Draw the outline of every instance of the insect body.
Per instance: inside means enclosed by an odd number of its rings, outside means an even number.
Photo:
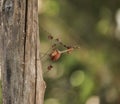
[[[51,60],[53,61],[57,61],[60,57],[61,56],[61,52],[57,49],[55,50],[54,50],[49,54],[51,55],[49,55]]]
[[[68,46],[64,44],[59,40],[61,39],[56,38],[58,39],[54,39],[52,35],[49,35],[48,38],[49,40],[53,40],[57,43],[52,44],[51,49],[52,49],[49,55],[50,60],[54,62],[59,60],[62,54],[65,53],[69,53],[67,54],[71,53],[74,49],[78,49],[81,47],[73,46]],[[66,49],[64,50],[59,50],[57,46],[58,45],[60,45],[64,47]],[[53,67],[54,66],[50,65],[47,67],[48,71],[52,69]],[[49,52],[48,50],[47,52]]]
[[[50,54],[51,55],[49,55],[51,60],[53,61],[57,61],[61,56],[61,54],[66,53],[66,52],[69,53],[75,48],[72,47],[70,48],[69,48],[65,50],[61,51],[57,49],[53,50]]]

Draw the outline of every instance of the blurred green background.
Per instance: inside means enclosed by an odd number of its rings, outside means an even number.
[[[54,66],[52,70],[48,73],[44,74],[44,80],[46,81],[47,85],[45,97],[45,104],[120,104],[120,0],[43,0],[39,2],[39,19],[40,29],[41,49],[41,53],[46,52],[49,48],[51,44],[47,37],[50,34],[57,38],[60,38],[63,43],[70,45],[76,46],[76,45],[81,47],[80,50],[75,50],[70,54],[63,54],[59,61],[53,63],[49,62]],[[43,70],[44,72],[49,64],[46,60],[42,60],[43,62]]]

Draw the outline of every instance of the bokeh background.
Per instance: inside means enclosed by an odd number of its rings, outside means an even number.
[[[44,74],[44,79],[47,85],[45,97],[45,104],[120,104],[120,0],[40,0],[39,3],[39,16],[40,32],[41,50],[41,54],[47,52],[51,45],[51,41],[46,38],[50,34],[55,37],[60,38],[63,43],[70,45],[76,46],[80,46],[80,50],[75,50],[70,54],[63,54],[61,58],[56,62],[50,62],[50,64],[53,64],[53,69],[49,72]],[[43,71],[45,71],[49,63],[46,55],[46,59],[42,60]]]

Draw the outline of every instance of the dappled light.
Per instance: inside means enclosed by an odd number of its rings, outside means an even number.
[[[87,100],[86,104],[100,104],[100,98],[97,96],[93,96],[91,97]]]
[[[116,13],[116,25],[117,23],[116,32],[116,38],[120,40],[120,9],[118,9]]]
[[[85,78],[84,72],[82,71],[76,71],[73,73],[72,74],[70,78],[70,81],[73,87],[76,87],[82,84]]]

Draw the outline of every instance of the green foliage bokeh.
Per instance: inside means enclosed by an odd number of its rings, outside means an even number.
[[[49,63],[54,65],[53,70],[43,76],[47,84],[47,87],[45,97],[45,104],[92,104],[108,104],[120,104],[119,95],[120,97],[120,22],[119,24],[120,18],[120,1],[118,0],[87,0],[45,0],[41,2],[41,7],[39,15],[40,25],[40,30],[41,48],[42,46],[41,52],[45,52],[49,49],[50,45],[50,41],[46,37],[50,34],[61,39],[62,42],[66,44],[76,46],[80,46],[80,50],[75,50],[71,53],[62,55],[59,61],[54,63],[51,62]],[[43,70],[46,70],[46,66],[50,64],[45,61],[43,63]]]

